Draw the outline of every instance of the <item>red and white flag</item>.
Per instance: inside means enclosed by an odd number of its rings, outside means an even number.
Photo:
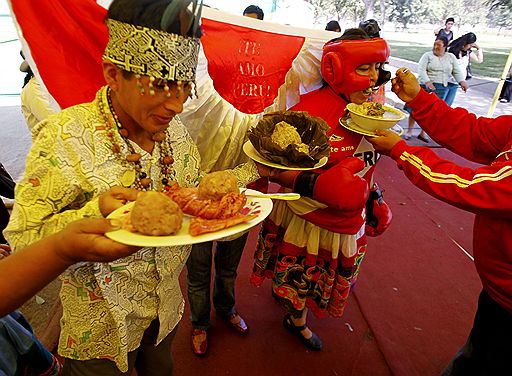
[[[206,170],[230,167],[244,158],[240,151],[248,128],[256,123],[261,114],[269,111],[286,109],[297,102],[300,94],[318,88],[322,82],[319,67],[323,43],[338,35],[321,30],[301,29],[229,14],[206,7],[203,9],[202,24],[204,34],[200,41],[202,46],[196,79],[198,98],[189,100],[181,117],[195,139],[202,154]],[[36,75],[62,108],[92,100],[97,90],[105,83],[101,66],[102,54],[107,42],[108,34],[105,23],[107,0],[53,0],[49,1],[9,0],[25,55]]]

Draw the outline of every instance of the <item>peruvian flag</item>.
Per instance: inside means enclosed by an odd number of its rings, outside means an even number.
[[[305,39],[304,37],[280,34],[263,31],[252,29],[234,24],[203,18],[202,23],[204,35],[201,40],[208,63],[208,72],[212,79],[216,91],[226,100],[242,112],[253,114],[260,113],[273,103],[279,88],[284,82],[286,74],[290,69],[293,61],[300,51]]]
[[[83,0],[75,1],[55,0],[47,1],[15,0],[10,2],[13,18],[17,24],[24,54],[32,69],[41,80],[49,92],[55,99],[62,109],[77,104],[91,101],[94,97],[97,90],[105,84],[101,67],[102,55],[108,39],[108,33],[107,28],[103,21],[106,15],[106,9],[97,4],[95,0]]]
[[[320,65],[323,43],[339,35],[328,31],[297,28],[225,13],[204,6],[202,20],[203,34],[196,79],[198,98],[188,101],[181,117],[196,141],[205,161],[205,169],[224,168],[239,161],[241,148],[248,127],[253,126],[263,112],[288,109],[298,101],[300,94],[318,88],[321,84]],[[102,54],[107,42],[108,34],[104,21],[110,1],[80,0],[9,0],[25,56],[39,80],[62,108],[93,100],[96,92],[105,83],[101,66]],[[218,145],[212,152],[211,145]]]

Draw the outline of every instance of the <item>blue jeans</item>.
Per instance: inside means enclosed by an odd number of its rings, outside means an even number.
[[[188,273],[187,282],[187,290],[191,313],[192,328],[207,330],[210,325],[210,317],[211,305],[210,300],[212,260],[212,250],[213,242],[207,242],[194,245],[187,261],[187,269]],[[235,282],[237,275],[237,270],[248,235],[248,232],[240,237],[231,241],[216,242],[214,261],[215,267],[215,271],[213,297],[213,303],[218,315],[225,318],[234,312],[235,300]]]
[[[22,314],[17,310],[5,316],[0,318],[0,375],[38,375],[42,374],[55,375],[59,372],[59,366],[56,360],[53,356],[40,342],[35,336],[31,326]]]
[[[448,84],[447,91],[445,99],[445,101],[450,107],[453,104],[459,85],[454,83],[449,82]]]
[[[448,92],[448,87],[445,87],[443,84],[439,83],[433,83],[435,87],[435,90],[433,91],[438,97],[444,101],[446,101],[446,97]],[[428,92],[432,92],[432,91],[428,89],[423,85],[419,85],[425,88]]]
[[[440,83],[433,83],[435,87],[435,90],[433,91],[427,88],[425,84],[420,84],[420,88],[421,87],[428,92],[434,92],[438,97],[444,101],[446,101],[446,98],[448,94],[448,90],[449,86],[447,87]],[[410,114],[412,114],[412,109],[406,105],[404,105],[404,110],[405,110]]]
[[[491,376],[512,375],[512,347],[510,343],[512,336],[512,313],[503,308],[491,298],[484,289],[479,298],[477,312],[474,320],[473,327],[465,345],[462,347],[442,374],[442,376]]]

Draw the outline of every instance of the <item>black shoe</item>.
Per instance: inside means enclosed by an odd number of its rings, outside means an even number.
[[[319,338],[314,332],[311,338],[305,338],[301,332],[303,330],[307,328],[306,324],[301,326],[296,326],[293,322],[290,314],[286,314],[283,320],[283,326],[289,331],[299,337],[303,344],[308,348],[312,350],[319,351],[322,349],[323,345],[322,341]]]
[[[429,139],[424,136],[422,136],[421,134],[417,136],[418,139],[426,143],[429,143]]]

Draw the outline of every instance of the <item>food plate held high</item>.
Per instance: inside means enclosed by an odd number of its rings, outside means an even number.
[[[314,165],[310,167],[295,167],[283,165],[269,160],[264,158],[254,147],[250,141],[246,141],[243,146],[243,150],[246,155],[254,161],[267,166],[279,169],[288,170],[310,170],[322,167],[327,163],[329,157],[323,157]]]
[[[251,144],[255,150],[244,149],[247,155],[258,162],[269,165],[274,164],[276,168],[306,169],[317,168],[329,157],[330,147],[327,132],[329,127],[323,120],[317,117],[309,116],[306,112],[296,111],[284,111],[264,115],[255,127],[249,130],[248,135]]]
[[[350,116],[345,116],[339,119],[339,124],[343,127],[355,133],[361,134],[361,135],[373,137],[377,136],[374,130],[367,130],[360,127],[354,122]],[[396,133],[400,136],[404,133],[404,129],[400,125],[396,124],[388,129]]]
[[[405,118],[405,114],[399,110],[389,106],[373,102],[366,102],[360,105],[353,103],[349,103],[346,107],[350,114],[350,118],[356,123],[357,127],[370,132],[374,132],[379,129],[384,130],[392,128],[401,120]]]
[[[232,236],[239,233],[250,229],[255,226],[268,216],[272,209],[272,201],[270,198],[252,197],[247,197],[247,201],[241,210],[241,214],[252,219],[230,226],[232,217],[221,219],[204,220],[204,219],[184,214],[181,226],[175,234],[159,236],[146,235],[129,229],[127,226],[123,225],[121,229],[105,233],[106,236],[121,243],[136,246],[154,247],[165,246],[174,246],[198,243],[220,239]],[[107,218],[120,220],[122,223],[130,218],[135,202],[130,202],[111,213]],[[219,228],[215,231],[202,233],[198,235],[192,235],[190,231],[191,225],[197,225],[202,226],[203,221],[208,226],[215,226],[211,229]],[[257,195],[258,191],[246,190],[247,194],[253,193]]]
[[[122,229],[106,233],[108,237],[121,243],[137,246],[171,246],[192,244],[224,238],[234,235],[249,229],[264,219],[270,212],[272,208],[272,202],[270,198],[258,197],[246,197],[251,193],[257,195],[261,192],[246,190],[240,191],[235,176],[226,171],[219,171],[205,175],[197,187],[181,187],[175,182],[165,193],[150,191],[139,193],[136,200],[112,212],[108,217],[117,219],[121,224]]]

